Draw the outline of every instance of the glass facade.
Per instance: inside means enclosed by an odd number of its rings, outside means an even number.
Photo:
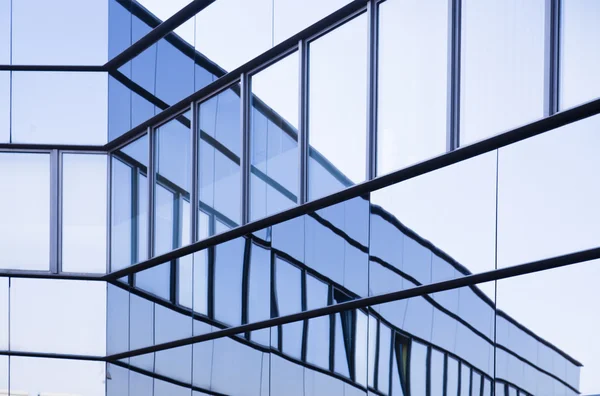
[[[0,0],[0,343],[0,395],[161,396],[195,395],[563,396],[600,394],[600,351],[595,289],[600,277],[600,188],[598,182],[600,135],[595,18],[600,9],[593,0],[476,1],[472,0],[332,0],[328,1],[258,0],[175,1],[141,0]]]

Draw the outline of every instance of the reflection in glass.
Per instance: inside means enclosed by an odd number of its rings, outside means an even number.
[[[496,152],[490,152],[376,191],[371,193],[371,213],[370,250],[371,260],[379,263],[389,271],[404,274],[406,279],[401,287],[405,289],[413,286],[406,282],[423,284],[451,279],[468,274],[495,269],[496,215]],[[370,285],[380,288],[390,281],[383,279],[382,283]],[[484,291],[493,297],[493,288]]]
[[[559,92],[561,96],[559,101],[561,110],[569,108],[596,98],[600,95],[600,78],[596,72],[600,66],[600,55],[596,49],[596,44],[600,35],[600,26],[597,22],[600,18],[600,3],[594,0],[569,0],[561,3],[562,18],[561,23],[561,46],[560,50],[561,62],[559,67],[561,80]]]
[[[365,180],[366,174],[366,104],[367,74],[367,16],[363,14],[310,43],[309,73],[309,158],[309,199],[315,199]],[[329,178],[338,179],[338,183],[329,183]],[[342,144],[344,149],[340,150]]]
[[[229,227],[234,227],[240,224],[241,217],[240,166],[241,140],[239,87],[234,87],[223,92],[200,104],[198,124],[200,128],[199,145],[199,208],[209,214],[211,220],[215,218]],[[209,229],[209,236],[218,231],[213,224]],[[206,226],[199,223],[199,229]]]
[[[498,181],[498,268],[515,265],[599,246],[600,224],[600,208],[597,203],[600,198],[600,184],[589,181],[595,180],[600,169],[600,159],[597,154],[600,141],[600,116],[594,116],[509,146],[499,150]]]
[[[465,145],[540,118],[544,115],[544,86],[545,0],[522,1],[518,0],[497,0],[486,2],[475,0],[465,0],[462,4],[462,38],[461,89],[460,144]]]
[[[148,183],[147,179],[148,153],[148,136],[145,135],[112,154],[111,163],[112,180],[111,189],[112,196],[111,219],[111,270],[114,271],[146,259],[148,255],[148,231],[147,227],[148,201]]]
[[[279,258],[276,258],[275,265],[275,278],[276,304],[275,308],[277,316],[283,316],[297,313],[302,311],[302,271],[295,266]],[[302,321],[285,325],[280,328],[278,333],[279,339],[279,349],[285,354],[297,358],[301,357],[303,325]]]
[[[384,174],[444,152],[446,147],[447,74],[448,16],[448,2],[414,0],[404,1],[391,0],[379,4],[379,11],[378,110],[377,115],[378,174]]]
[[[189,208],[191,184],[191,148],[190,113],[188,112],[162,125],[156,129],[156,167],[155,204],[154,255],[159,255],[190,243],[189,226],[186,231],[184,226],[189,220]],[[186,214],[186,202],[189,206]]]
[[[597,341],[596,286],[600,273],[600,261],[596,260],[559,268],[501,280],[497,282],[498,302],[497,321],[496,378],[518,387],[520,393],[554,395],[564,394],[573,395],[580,393],[584,395],[598,394],[600,390],[600,379],[597,374],[600,369],[600,346]]]
[[[84,272],[103,273],[107,271],[106,252],[107,226],[107,157],[103,155],[62,154],[62,170],[63,174],[62,187],[62,272]]]
[[[107,73],[85,72],[57,72],[13,71],[12,76],[12,109],[11,116],[12,142],[19,143],[94,145],[104,145],[107,141],[108,109],[108,78]]]
[[[0,350],[9,350],[9,278],[5,277],[0,278]],[[2,378],[1,374],[0,378]]]
[[[83,2],[76,0],[55,0],[51,2],[36,0],[21,0],[12,2],[12,64],[27,65],[101,65],[106,63],[108,55],[108,0],[90,0]]]
[[[104,356],[106,352],[106,283],[97,281],[57,280],[12,278],[10,290],[10,346],[12,351],[21,351]]]
[[[244,253],[247,243],[244,238],[239,238],[216,246],[215,250],[214,279],[214,318],[220,322],[233,326],[241,324],[242,316],[242,287],[243,279]]]
[[[11,1],[2,1],[0,4],[0,64],[6,65],[10,64],[11,50],[11,34],[10,36],[11,28]],[[8,75],[8,72],[5,73]]]
[[[267,68],[252,76],[251,119],[251,177],[250,181],[251,199],[251,221],[286,209],[298,202],[298,67],[299,63],[297,51]]]
[[[426,393],[426,385],[427,355],[427,347],[423,344],[414,341],[411,345],[410,378],[411,390],[411,394],[422,395]]]
[[[0,155],[0,184],[3,190],[10,193],[0,194],[0,250],[0,268],[36,270],[49,270],[50,250],[50,156],[46,154],[20,153],[2,153]]]

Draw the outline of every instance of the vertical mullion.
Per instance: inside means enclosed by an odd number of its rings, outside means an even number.
[[[545,0],[545,55],[544,74],[544,116],[549,116],[559,112],[559,77],[560,55],[560,22],[561,0]]]
[[[241,152],[240,161],[241,183],[241,224],[248,224],[250,217],[250,156],[250,91],[251,87],[250,78],[247,73],[243,73],[240,80],[241,90],[240,88],[241,134]]]
[[[462,0],[449,0],[448,25],[448,74],[447,97],[447,140],[446,151],[452,151],[459,147],[460,141],[460,114],[461,60],[461,42]]]
[[[366,166],[366,170],[367,180],[375,178],[377,174],[377,82],[378,68],[377,64],[378,58],[378,0],[370,0],[367,6],[368,28],[368,62],[367,71],[368,75],[367,96],[367,142],[366,146],[367,150],[366,157],[367,161]]]
[[[298,138],[299,168],[298,204],[302,204],[308,201],[308,151],[309,147],[308,140],[308,94],[309,86],[308,82],[309,76],[309,59],[308,43],[304,40],[300,40],[298,44],[299,58],[299,115]]]
[[[198,180],[199,176],[199,140],[198,115],[197,111],[198,107],[196,103],[192,102],[190,111],[191,111],[191,162],[191,176],[190,207],[190,211],[191,217],[190,222],[191,226],[190,235],[190,243],[194,243],[198,240],[199,216],[199,201],[198,197],[199,193],[199,185]]]
[[[61,248],[60,227],[60,205],[59,192],[61,183],[60,182],[60,155],[57,149],[50,152],[50,261],[50,273],[59,273],[59,260]]]
[[[154,209],[155,193],[156,168],[155,159],[155,144],[156,146],[155,132],[152,127],[148,127],[147,132],[149,141],[148,164],[148,173],[147,177],[148,181],[148,214],[147,212],[148,220],[148,233],[147,237],[148,251],[148,258],[154,257],[154,231],[155,213]]]

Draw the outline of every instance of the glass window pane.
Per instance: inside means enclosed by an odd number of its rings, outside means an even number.
[[[498,0],[483,2],[476,0],[464,0],[462,11],[462,38],[460,144],[465,145],[540,118],[544,115],[544,76],[545,0],[522,1],[518,0]]]
[[[253,243],[251,245],[248,296],[248,323],[266,320],[271,317],[271,257],[270,250]],[[270,345],[270,338],[268,329],[252,332],[251,337],[252,341],[261,343],[266,346]]]
[[[214,316],[216,320],[229,325],[240,325],[242,318],[242,297],[243,267],[246,244],[244,238],[240,238],[218,245],[215,249],[214,278]]]
[[[560,102],[561,109],[569,108],[596,98],[600,95],[600,77],[597,72],[600,67],[600,55],[596,49],[598,40],[600,36],[600,26],[597,22],[600,18],[600,3],[594,0],[568,0],[561,3],[562,17],[562,38],[560,52],[561,56],[560,73],[561,71]]]
[[[315,199],[331,193],[348,186],[365,180],[366,164],[366,104],[367,72],[367,18],[364,13],[352,20],[310,43],[309,72],[309,157],[309,199]],[[318,172],[324,172],[339,180],[343,187],[335,184],[326,183],[326,178]],[[315,166],[323,167],[323,171],[315,170]]]
[[[521,394],[535,395],[540,394],[594,395],[600,393],[600,379],[597,374],[600,369],[600,345],[597,341],[597,281],[600,275],[600,260],[595,260],[563,267],[505,279],[497,282],[498,302],[497,320],[505,322],[506,331],[498,334],[496,354],[496,379],[508,382],[519,389]]]
[[[171,296],[170,291],[171,293],[171,262],[167,262],[143,271],[141,271],[135,274],[135,286],[159,297],[165,300],[170,300]]]
[[[183,229],[184,225],[189,219],[184,220],[183,201],[190,201],[191,169],[191,150],[190,113],[177,117],[156,129],[156,150],[157,166],[155,194],[155,255],[161,254],[190,243],[189,231],[185,232],[187,238],[183,240],[184,234]]]
[[[147,180],[148,150],[148,137],[145,135],[112,154],[112,180],[111,191],[112,195],[111,220],[111,270],[115,271],[147,258],[147,246],[148,232],[147,228],[148,184]]]
[[[12,142],[18,143],[101,145],[107,143],[108,102],[107,98],[108,78],[106,73],[80,72],[44,72],[24,71],[12,73]]]
[[[41,270],[49,270],[50,242],[50,163],[48,154],[16,153],[0,153],[0,183],[5,191],[12,192],[8,194],[0,194],[0,261],[0,267],[14,269]]]
[[[10,64],[11,52],[11,12],[12,0],[2,0],[0,3],[0,64],[6,65]]]
[[[62,159],[63,178],[62,187],[62,272],[82,272],[105,273],[107,268],[106,253],[107,227],[107,155],[63,154]]]
[[[471,372],[470,367],[463,363],[461,365],[461,369],[460,396],[469,396],[470,394]]]
[[[276,258],[275,267],[275,288],[277,302],[276,309],[278,316],[284,316],[302,311],[302,296],[301,281],[302,273],[299,268],[279,258]],[[282,352],[296,358],[301,358],[303,322],[296,322],[285,325],[280,330],[280,348]]]
[[[9,395],[9,386],[8,388],[9,380],[9,356],[0,356],[0,392]]]
[[[9,350],[9,277],[2,277],[0,280],[0,350]],[[0,379],[2,376],[0,373]]]
[[[430,392],[431,396],[444,396],[444,391],[443,387],[444,383],[444,354],[438,350],[432,348],[431,352],[430,371]]]
[[[10,91],[10,87],[11,71],[0,71],[0,143],[6,143],[10,142]],[[0,3],[0,9],[2,6]]]
[[[447,364],[447,373],[446,394],[454,396],[458,394],[459,367],[457,360],[451,357],[448,357]]]
[[[230,227],[234,227],[240,223],[241,194],[240,189],[240,154],[241,136],[239,87],[227,90],[201,104],[199,108],[199,124],[200,128],[199,151],[199,190],[200,208],[216,216]],[[217,230],[209,229],[211,236]],[[199,224],[200,229],[205,225]]]
[[[251,219],[255,220],[286,209],[297,202],[298,178],[298,85],[298,54],[294,53],[263,70],[252,77],[251,144]]]
[[[599,247],[600,223],[600,208],[597,203],[600,198],[600,184],[589,181],[595,180],[600,169],[600,158],[596,153],[600,143],[600,116],[594,116],[509,146],[499,150],[498,201],[498,267],[505,267],[591,248]]]
[[[385,394],[388,394],[390,389],[390,380],[391,348],[391,337],[392,335],[390,327],[380,323],[379,330],[379,339],[378,362],[378,377],[377,388]]]
[[[402,1],[389,0],[379,4],[378,114],[377,115],[378,174],[384,174],[444,152],[446,148],[446,125],[447,91],[448,2],[431,0],[423,1],[416,0]]]
[[[330,316],[324,316],[308,320],[306,361],[325,369],[329,369],[330,337]],[[310,275],[306,275],[306,288],[307,310],[317,309],[328,305],[329,292],[329,288],[327,284]]]
[[[425,394],[426,388],[427,351],[427,346],[417,342],[412,342],[410,354],[410,380],[411,394],[420,395]]]
[[[108,2],[104,0],[83,1],[75,0],[57,0],[50,2],[42,0],[21,0],[12,2],[12,64],[28,65],[26,64],[41,65],[51,64],[58,65],[102,65],[107,62],[108,52]]]
[[[106,283],[97,281],[58,280],[13,278],[11,282],[10,293],[10,350],[23,351],[104,356],[106,352]]]

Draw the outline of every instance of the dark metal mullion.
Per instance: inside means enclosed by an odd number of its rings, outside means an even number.
[[[460,101],[461,79],[461,52],[462,8],[462,0],[448,0],[449,4],[448,27],[448,72],[447,95],[447,138],[446,151],[452,151],[458,148],[460,144]]]
[[[373,382],[372,387],[378,391],[378,369],[379,355],[380,333],[379,329],[380,325],[379,321],[374,317],[369,315],[369,321],[372,320],[376,321],[375,332],[373,335],[369,334],[368,337],[372,336],[376,337],[374,345],[375,351],[374,350],[373,369],[372,367],[373,375]],[[367,386],[368,384],[368,375],[367,377]]]
[[[209,318],[214,320],[215,316],[215,300],[214,296],[215,286],[215,270],[216,246],[213,245],[207,248],[208,273],[207,298],[207,315]],[[209,221],[209,225],[208,229],[209,235],[214,235],[216,226],[215,223],[215,219],[214,215],[209,214],[208,217]]]
[[[240,111],[241,129],[240,127],[241,141],[240,169],[241,177],[241,224],[247,224],[250,220],[250,97],[251,83],[250,76],[246,73],[242,73],[240,80]]]
[[[432,354],[432,350],[431,346],[427,346],[426,363],[426,377],[425,375],[426,383],[426,394],[427,396],[431,396],[431,366]]]
[[[148,220],[147,219],[148,229],[147,241],[148,249],[148,257],[150,258],[154,256],[154,244],[155,246],[154,235],[155,212],[154,208],[155,194],[156,170],[156,162],[155,147],[156,143],[155,130],[150,127],[147,130],[149,142],[148,163],[148,173],[147,177],[148,181],[148,214],[147,212]]]
[[[59,273],[59,264],[61,251],[60,222],[60,181],[61,177],[60,166],[60,154],[58,150],[52,150],[49,155],[50,165],[50,229],[50,258],[49,262],[50,268],[50,272],[55,274]]]
[[[378,95],[377,91],[378,73],[378,25],[379,21],[378,14],[378,0],[369,0],[367,7],[368,29],[368,60],[367,71],[368,75],[367,86],[367,137],[366,146],[367,150],[366,157],[366,179],[370,180],[376,177],[377,173],[377,103]]]
[[[545,0],[545,44],[544,67],[544,116],[549,116],[559,111],[559,94],[560,72],[560,42],[561,8],[562,0]]]
[[[336,333],[336,313],[329,315],[330,328],[329,335],[329,341],[330,345],[329,350],[329,368],[331,372],[335,372],[335,351],[336,345],[335,341]],[[333,288],[330,284],[328,287],[328,306],[333,305]]]
[[[250,262],[251,256],[252,242],[250,238],[245,238],[244,241],[243,266],[242,271],[242,292],[241,299],[242,297],[241,306],[241,323],[244,324],[248,323],[250,305],[249,300],[249,293],[250,287],[249,283],[250,277]],[[244,337],[249,341],[251,332],[245,332]]]
[[[308,309],[307,306],[307,273],[306,269],[301,269],[301,305],[302,311],[306,311]],[[308,319],[303,321],[302,343],[301,354],[301,360],[306,362],[307,358],[308,341],[309,321]]]
[[[309,52],[308,43],[305,39],[298,42],[299,68],[299,98],[298,151],[299,159],[298,157],[299,174],[298,199],[297,203],[300,204],[307,202],[308,194],[308,150],[309,146],[308,139],[308,117],[309,71]]]
[[[447,394],[448,374],[448,358],[449,360],[448,354],[444,353],[443,368],[442,394],[444,396],[450,396]]]

